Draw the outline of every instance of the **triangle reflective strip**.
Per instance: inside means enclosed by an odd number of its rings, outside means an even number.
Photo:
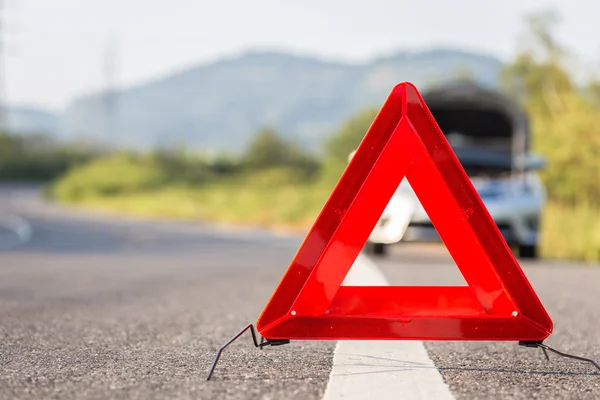
[[[270,339],[309,339],[313,340],[364,339],[480,340],[515,340],[540,341],[549,336],[553,328],[551,320],[417,89],[411,83],[401,83],[394,88],[382,107],[258,320],[257,328],[263,337]],[[406,177],[469,286],[422,286],[361,287],[341,285],[399,184]]]

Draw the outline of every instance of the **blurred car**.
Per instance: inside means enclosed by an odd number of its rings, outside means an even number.
[[[522,258],[537,258],[541,212],[546,199],[546,192],[537,171],[545,166],[545,159],[530,152],[530,134],[527,114],[504,94],[467,82],[457,82],[423,92],[422,96],[508,244],[517,250],[517,255]],[[390,201],[371,234],[365,251],[379,255],[385,254],[388,245],[402,241],[440,241],[439,236],[408,182],[404,179]]]

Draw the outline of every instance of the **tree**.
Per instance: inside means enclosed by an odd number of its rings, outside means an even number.
[[[9,158],[17,156],[18,154],[22,152],[23,145],[21,140],[15,136],[10,135],[5,133],[0,133],[0,162]]]
[[[345,121],[335,133],[325,141],[324,145],[325,149],[325,161],[320,174],[320,179],[321,183],[329,187],[339,179],[348,162],[349,155],[356,150],[370,127],[378,112],[378,109],[366,108],[356,114]]]
[[[356,150],[371,125],[377,114],[378,110],[370,108],[366,108],[347,120],[333,136],[326,141],[325,146],[327,158],[339,162],[346,163],[351,152]]]
[[[505,89],[522,102],[533,111],[550,117],[562,111],[564,107],[561,100],[561,96],[572,92],[574,87],[564,65],[566,53],[553,35],[553,29],[560,20],[557,14],[553,10],[529,15],[526,19],[526,34],[522,42],[523,44],[515,59],[502,73],[502,81]]]
[[[535,150],[545,155],[548,160],[548,166],[542,173],[550,198],[563,202],[573,203],[586,202],[600,203],[600,190],[598,186],[600,179],[600,103],[593,97],[597,86],[593,81],[588,86],[588,95],[574,85],[565,65],[568,54],[556,40],[553,31],[559,19],[554,12],[547,11],[531,15],[527,19],[527,34],[523,46],[512,63],[504,70],[502,76],[506,89],[521,100],[532,119],[533,145]]]
[[[316,162],[305,152],[297,145],[290,141],[285,140],[272,128],[267,127],[258,132],[242,157],[242,164],[249,169],[254,170],[277,167],[288,167],[301,169],[305,172],[312,173],[317,167]]]
[[[598,105],[600,105],[600,81],[593,79],[588,85],[587,90],[590,96],[591,100],[597,104]]]

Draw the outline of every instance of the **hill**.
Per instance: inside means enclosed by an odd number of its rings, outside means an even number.
[[[233,151],[239,151],[259,128],[267,125],[275,128],[308,148],[317,148],[324,136],[329,134],[345,119],[363,107],[380,105],[394,84],[408,80],[422,87],[434,82],[456,78],[461,73],[468,70],[473,79],[485,85],[496,85],[502,63],[496,58],[482,54],[444,49],[416,52],[403,52],[377,59],[365,64],[353,64],[321,60],[317,58],[284,53],[254,51],[208,63],[141,85],[123,90],[114,96],[115,116],[107,127],[104,120],[106,103],[103,93],[96,93],[77,99],[70,104],[62,117],[62,127],[67,136],[83,135],[94,140],[107,141],[115,145],[136,148],[146,148],[177,143],[185,143],[197,148]]]
[[[61,123],[60,116],[53,112],[33,107],[12,107],[8,109],[8,125],[11,131],[14,131],[23,134],[36,134],[41,133],[57,137],[61,131]]]

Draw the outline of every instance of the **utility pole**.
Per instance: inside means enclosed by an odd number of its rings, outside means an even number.
[[[116,133],[117,92],[117,83],[116,83],[118,67],[118,49],[119,43],[117,35],[110,35],[107,40],[106,45],[104,59],[104,87],[105,85],[103,106],[104,110],[104,127],[103,138],[106,143],[116,143]]]
[[[7,121],[8,109],[7,111],[8,106],[6,97],[5,80],[5,54],[4,31],[5,26],[4,24],[5,0],[0,0],[0,132],[6,132],[8,129]]]

